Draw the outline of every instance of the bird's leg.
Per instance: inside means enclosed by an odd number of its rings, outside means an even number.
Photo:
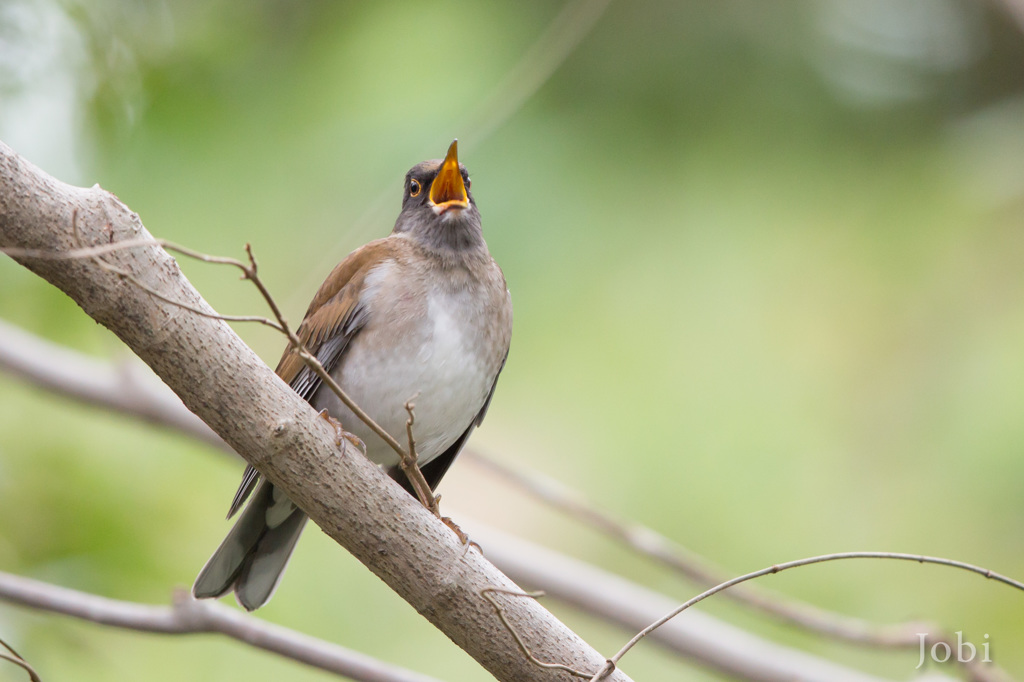
[[[437,514],[439,519],[455,533],[463,545],[475,547],[482,553],[482,551],[477,543],[470,540],[467,534],[448,516],[440,516],[439,510],[434,512]],[[436,496],[435,500],[439,506],[440,496]]]
[[[340,421],[331,416],[325,408],[319,412],[319,416],[326,421],[334,429],[336,446],[342,446],[344,441],[348,442],[365,454],[366,448],[362,440],[355,435],[345,430]]]

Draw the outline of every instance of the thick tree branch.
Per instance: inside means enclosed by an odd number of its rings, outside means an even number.
[[[89,259],[60,261],[19,258],[15,259],[68,294],[89,315],[119,336],[202,420],[302,508],[330,536],[341,544],[423,615],[500,680],[571,680],[565,672],[539,669],[526,659],[482,592],[488,588],[517,589],[513,583],[471,547],[461,544],[451,531],[360,454],[338,450],[332,429],[246,346],[224,321],[197,315],[161,301]],[[79,246],[93,246],[150,237],[137,215],[99,186],[88,189],[69,186],[48,176],[0,142],[0,246],[65,252]],[[508,597],[502,604],[532,649],[543,660],[556,660],[579,670],[597,671],[605,659],[534,601]],[[213,312],[182,275],[174,258],[155,245],[110,253],[103,259],[171,300]],[[76,243],[71,220],[77,211],[81,244]]]
[[[106,598],[26,578],[0,572],[0,598],[29,608],[62,614],[104,625],[139,631],[170,634],[220,633],[254,647],[275,653],[311,666],[364,682],[437,682],[433,678],[385,663],[360,653],[264,621],[216,602],[197,601],[184,591],[175,594],[173,607],[146,605]]]
[[[487,556],[517,582],[545,590],[548,596],[565,602],[635,633],[677,605],[671,598],[654,592],[598,568],[478,524],[469,524],[474,537],[487,549]],[[69,349],[49,343],[0,320],[0,367],[7,367],[29,381],[76,399],[88,398],[92,405],[118,411],[124,406],[114,393],[118,376],[126,376],[134,383],[128,388],[141,408],[157,423],[203,439],[212,432],[199,421],[197,427],[173,413],[190,414],[179,401],[171,399],[170,391],[141,368],[124,374],[115,363],[104,364]],[[766,641],[702,613],[691,613],[684,619],[673,621],[653,633],[650,638],[668,649],[724,674],[754,681],[787,679],[864,681],[876,679],[806,654]],[[937,638],[942,636],[938,627],[926,624],[903,624],[905,632],[925,632]],[[51,347],[60,350],[47,370],[36,370],[46,365]],[[88,376],[72,376],[82,366],[92,371]],[[553,483],[547,482],[540,486],[551,495]],[[77,391],[81,384],[88,384],[91,390]],[[990,679],[1000,679],[992,668]]]

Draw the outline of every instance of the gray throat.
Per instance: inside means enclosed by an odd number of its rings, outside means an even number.
[[[394,228],[394,233],[404,233],[424,249],[439,257],[445,264],[456,265],[479,259],[489,260],[489,252],[483,236],[478,213],[475,210],[444,220],[432,215],[401,215]]]

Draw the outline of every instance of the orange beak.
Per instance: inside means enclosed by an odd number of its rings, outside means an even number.
[[[430,188],[429,198],[434,207],[435,212],[439,215],[452,208],[463,209],[468,208],[469,200],[459,165],[457,154],[457,138],[451,144],[444,160]]]

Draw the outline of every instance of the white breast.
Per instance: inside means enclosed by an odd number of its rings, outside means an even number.
[[[500,368],[476,351],[482,339],[481,326],[488,324],[480,293],[470,290],[447,292],[435,289],[426,293],[409,285],[405,291],[389,291],[386,298],[400,303],[387,309],[368,301],[370,312],[367,327],[355,336],[339,366],[333,373],[352,399],[403,445],[407,445],[405,403],[410,400],[414,405],[415,420],[413,433],[421,465],[441,454],[464,433],[481,409]],[[330,391],[322,388],[313,404],[319,409],[325,408],[340,419],[344,427],[365,441],[369,458],[387,467],[397,464],[398,458],[395,452],[346,409]],[[366,286],[375,297],[380,296],[378,282],[385,280],[386,271]],[[389,282],[400,278],[386,277]]]

